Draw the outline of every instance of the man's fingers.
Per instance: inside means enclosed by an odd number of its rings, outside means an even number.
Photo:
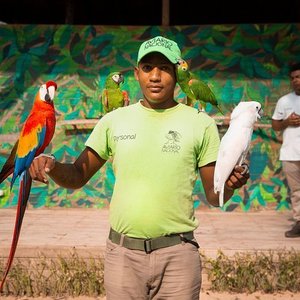
[[[36,176],[34,164],[36,162],[33,161],[30,166],[29,169],[29,173],[32,179],[35,180],[37,175]]]
[[[54,166],[55,162],[55,158],[53,155],[41,154],[39,156],[35,157],[29,169],[30,174],[33,179],[36,180],[46,183],[48,183],[48,177],[47,175]]]
[[[54,155],[52,154],[48,155],[44,155],[48,158],[49,158],[51,159],[47,159],[45,165],[45,172],[48,173],[49,173],[54,166],[55,164],[56,159]]]
[[[242,166],[237,165],[226,183],[227,187],[232,188],[230,189],[235,189],[239,188],[245,184],[246,184],[250,176],[249,170],[249,166],[245,163],[241,165]]]
[[[38,158],[38,157],[34,159],[31,166],[32,172],[33,176],[34,175],[33,179],[39,181],[46,183],[48,183],[47,177],[45,171],[45,163],[46,163],[44,159],[42,158]]]

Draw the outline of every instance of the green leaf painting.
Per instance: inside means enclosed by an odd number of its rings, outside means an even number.
[[[281,137],[270,128],[270,121],[278,98],[290,90],[287,70],[289,62],[300,62],[300,24],[249,24],[173,26],[167,27],[154,26],[30,25],[0,25],[0,166],[4,163],[32,106],[33,98],[40,84],[47,80],[55,80],[58,85],[56,104],[57,128],[53,139],[46,152],[55,154],[58,161],[72,162],[83,149],[86,140],[94,126],[89,121],[96,123],[102,112],[100,97],[107,74],[116,70],[122,71],[125,77],[124,88],[128,91],[131,104],[137,102],[142,96],[134,74],[138,48],[141,42],[156,35],[161,35],[176,40],[182,50],[182,56],[189,63],[191,70],[199,75],[212,88],[228,119],[233,108],[241,101],[255,100],[261,102],[266,116],[260,122],[265,126],[254,130],[249,156],[251,176],[246,186],[235,193],[233,197],[222,209],[230,211],[238,209],[246,212],[252,209],[271,207],[276,210],[291,210],[288,189],[279,158]],[[33,183],[29,204],[32,208],[47,207],[82,207],[107,208],[110,202],[115,179],[111,162],[107,163],[81,190],[69,190],[61,188],[51,181],[48,185]],[[0,208],[15,206],[17,201],[17,182],[10,193],[10,178],[0,185]],[[197,179],[193,194],[194,207],[209,206],[205,199],[204,191],[200,179]],[[185,102],[185,95],[177,85],[174,96],[178,102]],[[217,121],[221,136],[227,130],[228,122]],[[220,116],[213,108],[209,107],[207,113],[215,118]],[[65,125],[73,121],[80,121],[82,125]]]

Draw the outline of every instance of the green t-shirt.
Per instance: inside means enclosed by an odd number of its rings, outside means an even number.
[[[94,150],[104,159],[112,158],[113,169],[116,179],[110,206],[110,222],[113,229],[129,236],[141,238],[152,238],[169,234],[193,231],[198,225],[198,221],[195,217],[192,195],[194,185],[198,175],[198,168],[216,160],[220,141],[216,124],[214,120],[204,112],[198,112],[196,109],[180,103],[173,108],[156,110],[146,108],[140,102],[117,109],[105,115],[97,124],[85,144]]]

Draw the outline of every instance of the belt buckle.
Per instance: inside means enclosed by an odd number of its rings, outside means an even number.
[[[147,254],[151,253],[152,251],[151,243],[151,239],[148,239],[144,240],[144,249]]]

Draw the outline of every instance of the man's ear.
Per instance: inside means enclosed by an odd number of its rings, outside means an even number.
[[[138,67],[135,67],[134,70],[134,75],[136,80],[138,81],[139,79],[138,75],[139,71]]]

